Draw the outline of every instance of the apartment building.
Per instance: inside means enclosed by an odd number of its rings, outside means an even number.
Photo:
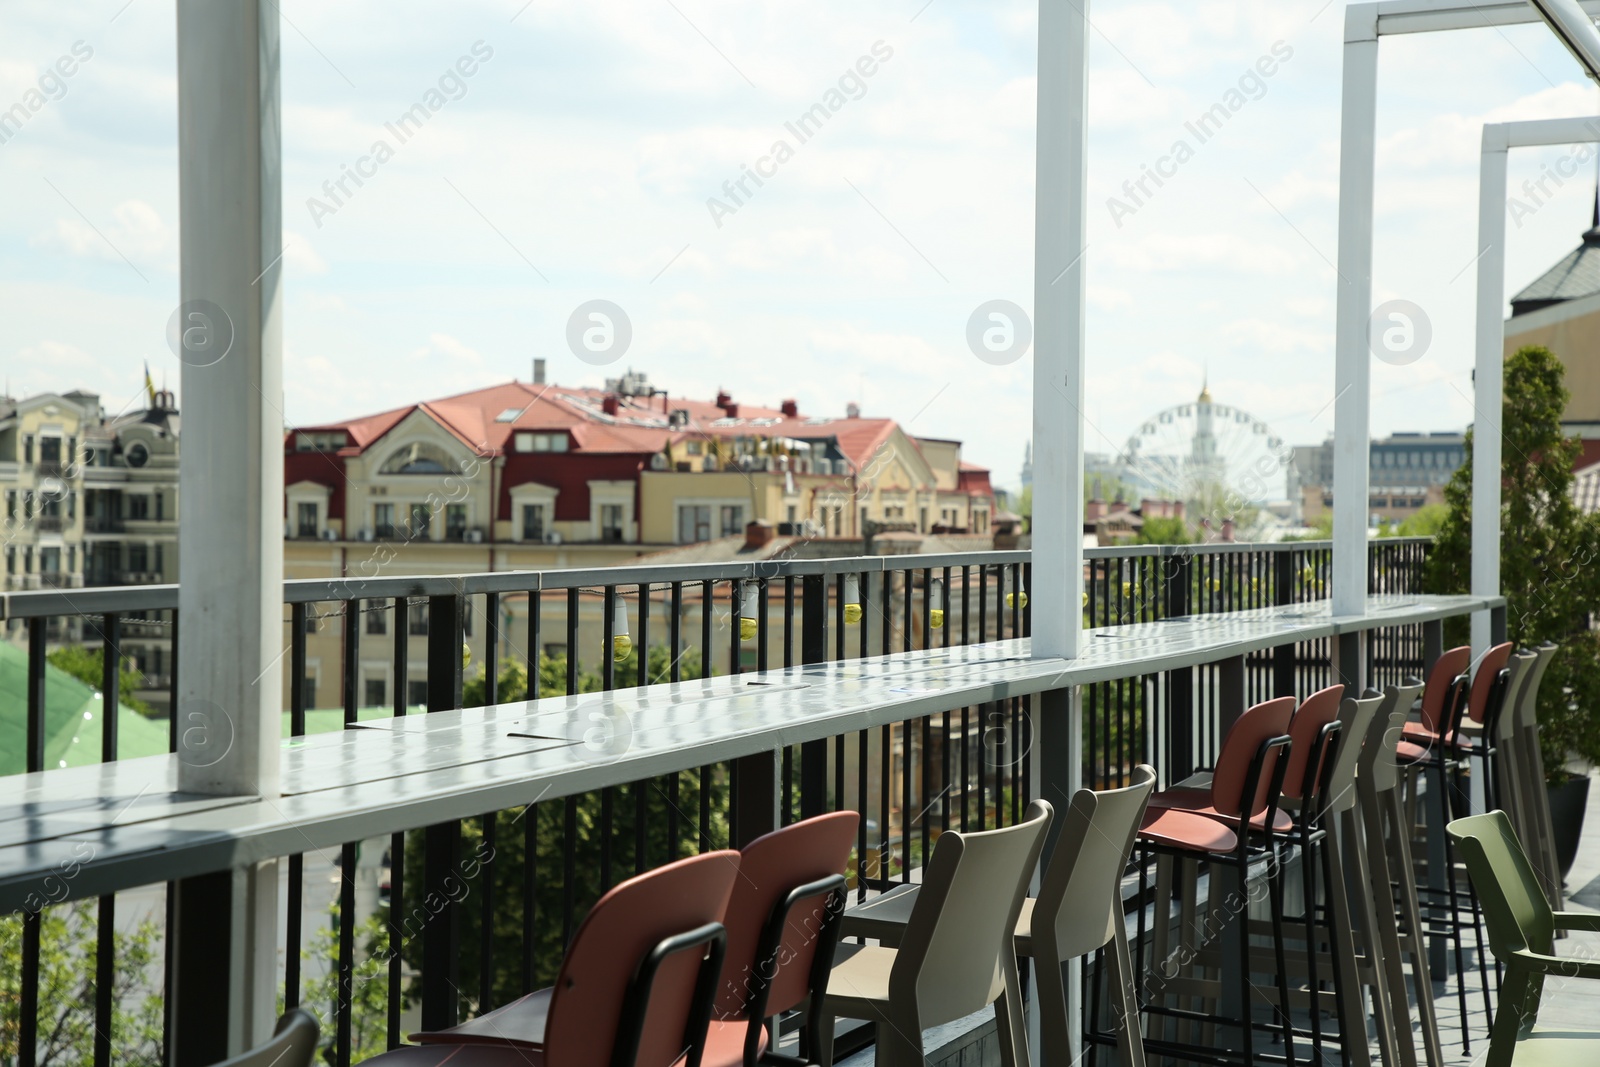
[[[601,389],[559,386],[539,380],[508,383],[350,420],[291,428],[285,436],[285,573],[294,579],[610,566],[648,555],[666,560],[688,545],[738,555],[751,523],[769,525],[776,539],[763,550],[845,555],[914,549],[926,537],[952,548],[992,548],[995,504],[987,469],[962,461],[957,440],[911,437],[892,419],[863,417],[853,404],[840,416],[803,415],[792,400],[773,407],[746,404],[721,391],[712,399],[674,398],[632,370]],[[408,661],[418,665],[407,701],[420,702],[427,623],[425,605],[414,604],[397,620],[392,603],[366,604],[358,691],[363,705],[390,705],[393,640],[409,640]],[[309,613],[305,677],[299,681],[308,707],[338,704],[343,651],[340,625]],[[507,596],[495,625],[507,647],[521,656],[530,643],[528,598]],[[580,600],[581,657],[589,667],[597,659],[603,623],[597,596]],[[467,644],[480,658],[487,619],[468,622]],[[566,651],[567,635],[545,631],[538,647],[552,655]],[[726,623],[730,605],[693,605],[685,611],[711,611]]]
[[[0,490],[4,495],[4,551],[0,555],[0,577],[8,591],[173,582],[177,580],[179,421],[174,397],[169,391],[150,389],[145,409],[107,415],[97,394],[81,391],[42,394],[22,399],[0,398]],[[152,618],[125,620],[123,650],[146,683],[139,695],[162,704],[171,669],[170,621]],[[80,622],[53,620],[46,637],[54,644],[85,639]],[[20,622],[11,619],[5,624],[7,636],[20,640]]]

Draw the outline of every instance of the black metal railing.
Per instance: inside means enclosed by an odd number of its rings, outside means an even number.
[[[1032,745],[1028,698],[1013,698],[794,745],[773,760],[752,757],[692,766],[645,780],[343,846],[335,856],[288,856],[282,1002],[322,1014],[332,1067],[343,1067],[397,1044],[410,1029],[446,1026],[552,981],[561,952],[585,911],[614,882],[689,853],[743,844],[773,821],[739,798],[779,794],[778,823],[845,807],[863,815],[848,876],[857,895],[911,879],[941,832],[1011,824],[1028,801]],[[999,640],[1029,634],[1030,553],[1010,552],[405,578],[353,578],[285,583],[286,713],[293,737],[321,724],[349,727],[365,717],[429,711]],[[1332,546],[1304,543],[1091,549],[1085,570],[1085,641],[1106,626],[1301,603],[1327,596]],[[1207,666],[1084,687],[1084,779],[1094,785],[1116,784],[1135,763],[1152,762],[1168,782],[1211,760],[1222,684],[1216,668]],[[176,585],[10,595],[6,623],[27,647],[26,771],[43,771],[52,729],[46,655],[52,619],[74,618],[102,652],[101,700],[117,707],[122,663],[135,636],[162,638],[172,651],[163,682],[178,689]],[[18,1067],[36,1067],[35,1040],[64,1014],[89,1011],[67,991],[39,981],[44,922],[66,914],[99,933],[113,930],[120,899],[112,896],[10,916],[20,945]],[[1246,696],[1306,695],[1336,676],[1329,640],[1285,646],[1246,657]],[[1417,593],[1427,541],[1375,541],[1369,571],[1373,592]],[[97,1067],[136,1043],[124,1004],[96,995],[91,1054]],[[1400,626],[1369,642],[1375,676],[1422,670],[1421,637]],[[121,981],[124,954],[106,951],[91,962],[93,988],[143,995],[161,982]],[[101,717],[100,758],[119,758],[118,715]],[[446,877],[459,886],[442,912],[432,906]],[[171,919],[168,915],[142,902],[158,927]],[[339,665],[318,679],[311,662]]]

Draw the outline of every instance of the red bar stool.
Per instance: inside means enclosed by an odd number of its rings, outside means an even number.
[[[1195,892],[1198,863],[1204,861],[1213,869],[1228,868],[1235,872],[1242,902],[1252,860],[1270,859],[1271,842],[1251,847],[1252,831],[1292,830],[1293,822],[1278,806],[1292,748],[1290,732],[1296,699],[1284,696],[1247,709],[1234,723],[1225,736],[1209,788],[1182,787],[1157,793],[1151,799],[1137,838],[1147,852],[1157,854],[1160,865],[1154,915],[1159,936],[1156,947],[1165,971],[1164,945],[1171,900],[1171,861],[1187,860],[1183,926],[1187,937]],[[1239,990],[1240,1018],[1233,1021],[1241,1033],[1240,1058],[1245,1067],[1253,1067],[1255,1060],[1250,932],[1247,916],[1241,913],[1233,917],[1240,949]],[[1273,921],[1278,983],[1278,1024],[1263,1026],[1282,1035],[1288,1062],[1293,1062],[1293,1039],[1281,924],[1281,883],[1269,868],[1269,885],[1274,896]],[[1178,994],[1217,1000],[1222,980],[1186,979],[1175,971],[1154,997],[1164,1001],[1166,984],[1172,984]],[[1146,1012],[1207,1025],[1220,1021],[1216,1014],[1149,1004],[1149,973],[1141,984],[1147,994]],[[1182,1057],[1193,1045],[1146,1036],[1146,1050]],[[1143,914],[1141,909],[1140,934],[1142,960]]]
[[[513,1058],[533,1067],[701,1067],[727,939],[722,920],[739,871],[739,852],[724,850],[680,860],[616,885],[593,906],[576,932],[562,962],[556,984],[449,1029],[410,1035],[423,1046],[484,1046],[450,1062],[461,1064],[510,1064]],[[448,1057],[444,1049],[402,1047],[368,1061],[386,1067],[427,1067]]]

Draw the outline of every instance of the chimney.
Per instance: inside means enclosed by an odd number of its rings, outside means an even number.
[[[1085,502],[1085,522],[1092,522],[1096,521],[1105,515],[1107,511],[1107,505],[1102,501],[1097,499]]]
[[[730,401],[722,406],[726,417],[731,418],[739,418],[739,405]]]
[[[1222,523],[1221,536],[1221,540],[1225,542],[1233,542],[1235,539],[1234,533],[1235,529],[1235,525],[1232,518],[1225,518]]]
[[[533,373],[532,384],[539,385],[545,384],[546,366],[546,360],[542,358],[537,358],[533,360]]]
[[[781,402],[781,412],[784,417],[789,418],[799,418],[797,401],[793,399],[786,399]]]
[[[714,404],[720,408],[726,408],[732,401],[731,395],[725,391],[719,390]]]
[[[755,520],[746,524],[743,551],[751,551],[764,547],[774,539],[775,533],[771,523],[759,520]]]
[[[602,410],[604,414],[611,416],[617,416],[619,411],[619,400],[617,396],[609,394],[603,397],[602,404]]]
[[[860,407],[858,403],[850,401],[847,405],[846,417],[851,419],[860,418]]]

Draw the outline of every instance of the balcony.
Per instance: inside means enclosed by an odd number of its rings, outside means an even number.
[[[447,526],[445,530],[445,540],[453,542],[478,544],[485,542],[485,529],[481,526]]]
[[[59,572],[43,572],[39,576],[41,588],[54,589],[80,588],[83,584],[83,575]]]
[[[32,524],[37,531],[43,533],[60,533],[66,528],[66,521],[61,515],[35,515],[32,520]]]
[[[126,523],[120,516],[90,515],[85,517],[85,532],[91,534],[120,534],[126,532]]]

